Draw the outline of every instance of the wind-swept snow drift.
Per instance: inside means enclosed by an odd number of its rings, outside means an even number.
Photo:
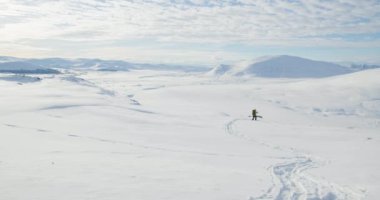
[[[337,64],[327,62],[311,60],[299,57],[283,55],[281,56],[267,57],[263,57],[259,59],[255,60],[251,62],[244,62],[240,63],[230,66],[225,65],[221,65],[213,69],[209,73],[217,76],[224,75],[242,76],[243,75],[253,75],[261,77],[282,78],[311,78],[326,77],[343,74],[350,73],[351,70]]]

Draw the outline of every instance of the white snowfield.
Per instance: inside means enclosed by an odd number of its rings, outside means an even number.
[[[81,200],[85,199],[98,200],[162,200],[248,200],[269,199],[284,200],[289,199],[332,200],[379,199],[380,193],[380,70],[371,70],[320,79],[233,78],[224,80],[198,74],[188,74],[180,72],[139,71],[115,72],[74,71],[68,74],[38,76],[43,80],[25,81],[26,77],[19,77],[21,81],[14,81],[17,77],[0,79],[0,199],[9,200]],[[253,122],[249,115],[254,107],[263,118]]]

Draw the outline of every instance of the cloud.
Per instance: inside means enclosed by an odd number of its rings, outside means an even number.
[[[41,41],[58,40],[78,43],[87,41],[98,42],[114,40],[115,41],[152,40],[164,43],[199,43],[232,44],[237,43],[254,45],[305,46],[321,45],[326,46],[348,46],[353,47],[370,45],[375,46],[379,45],[379,37],[372,37],[380,32],[380,2],[376,0],[359,1],[355,0],[267,0],[217,0],[106,0],[67,0],[63,1],[47,0],[0,0],[0,43],[16,43],[27,40]],[[354,41],[349,38],[358,35]]]
[[[253,42],[263,40],[278,40],[295,39],[305,37],[319,38],[326,35],[335,34],[358,34],[380,32],[380,3],[376,1],[333,1],[315,0],[283,1],[258,1],[238,0],[225,1],[189,0],[157,1],[142,0],[138,1],[120,1],[116,0],[104,1],[87,0],[83,1],[56,1],[42,0],[38,1],[21,0],[3,2],[4,7],[0,8],[1,26],[1,33],[7,36],[0,40],[37,39],[43,38],[54,39],[67,39],[71,40],[78,39],[82,40],[152,38],[159,40],[170,41],[237,42]]]

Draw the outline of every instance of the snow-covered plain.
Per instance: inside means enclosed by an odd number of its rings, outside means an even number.
[[[167,199],[243,200],[266,199],[311,199],[315,200],[352,199],[380,199],[380,136],[380,70],[376,69],[333,77],[316,79],[271,79],[252,77],[245,79],[235,77],[220,79],[200,74],[141,70],[125,72],[74,71],[70,73],[54,75],[41,75],[39,81],[14,81],[15,77],[0,79],[0,199],[74,200],[79,199],[103,200],[136,199],[140,200]],[[249,116],[254,107],[264,118],[253,122]]]

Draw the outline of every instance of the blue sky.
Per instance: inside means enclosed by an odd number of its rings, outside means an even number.
[[[63,1],[43,0],[0,0],[0,55],[23,57],[63,57],[74,58],[81,57],[111,59],[119,59],[137,62],[210,65],[234,62],[247,59],[253,59],[260,56],[285,54],[330,61],[350,61],[374,63],[380,63],[380,0],[374,0],[245,0],[88,0],[67,0]]]

